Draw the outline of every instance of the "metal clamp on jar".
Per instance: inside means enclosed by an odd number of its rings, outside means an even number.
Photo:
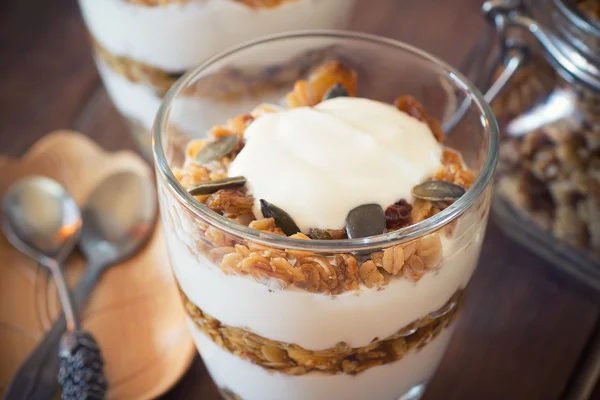
[[[490,23],[486,34],[467,56],[463,70],[481,88],[486,90],[486,100],[491,102],[501,128],[501,143],[493,212],[506,233],[585,282],[600,290],[600,2],[596,0],[526,0],[521,2],[489,1],[483,5],[484,15]]]

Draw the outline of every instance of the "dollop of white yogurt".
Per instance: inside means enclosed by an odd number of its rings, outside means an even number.
[[[442,148],[426,124],[388,104],[363,98],[339,97],[319,103],[313,107],[303,107],[262,115],[247,128],[245,134],[245,146],[229,167],[229,176],[245,176],[250,193],[256,198],[255,213],[261,218],[259,200],[263,199],[287,212],[304,233],[310,228],[339,229],[344,227],[347,214],[352,209],[363,204],[376,203],[385,208],[401,199],[410,201],[412,188],[432,176],[441,165]]]

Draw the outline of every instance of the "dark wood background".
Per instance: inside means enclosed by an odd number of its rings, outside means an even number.
[[[545,400],[561,398],[577,373],[580,360],[599,320],[600,296],[556,270],[526,249],[519,246],[503,235],[495,224],[490,223],[479,267],[473,278],[470,292],[449,349],[429,388],[426,399],[503,399]],[[19,156],[44,134],[55,129],[70,128],[84,132],[109,150],[135,149],[126,127],[109,100],[93,64],[88,40],[75,0],[0,0],[0,152]],[[405,41],[428,51],[457,66],[468,49],[481,35],[483,22],[479,12],[482,0],[359,0],[351,29],[383,35]],[[201,361],[198,357],[184,378],[164,397],[168,399],[193,399],[216,400],[218,395]],[[598,386],[593,397],[600,398]]]

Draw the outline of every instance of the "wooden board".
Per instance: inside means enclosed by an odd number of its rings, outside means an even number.
[[[162,229],[159,224],[145,248],[132,259],[110,268],[105,274],[93,294],[82,316],[84,328],[91,331],[100,344],[106,363],[105,370],[109,384],[108,399],[154,398],[167,390],[184,374],[195,354],[195,348],[187,331],[182,310],[165,249]],[[54,285],[46,269],[17,251],[0,234],[0,375],[0,397],[19,366],[50,326],[60,308]],[[105,178],[116,171],[131,170],[153,179],[151,170],[143,160],[132,152],[106,153],[85,136],[70,132],[56,132],[44,137],[19,159],[0,158],[0,197],[10,184],[25,176],[42,175],[56,180],[64,186],[79,204],[83,204],[89,193]],[[74,283],[84,267],[84,260],[77,253],[69,259],[66,268],[70,281]]]

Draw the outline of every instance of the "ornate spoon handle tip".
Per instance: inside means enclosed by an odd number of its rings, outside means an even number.
[[[61,340],[60,349],[60,364],[58,380],[63,389],[62,400],[100,400],[105,398],[107,387],[107,382],[104,376],[103,371],[104,362],[99,348],[94,338],[88,333],[81,330],[71,332],[67,332]]]

